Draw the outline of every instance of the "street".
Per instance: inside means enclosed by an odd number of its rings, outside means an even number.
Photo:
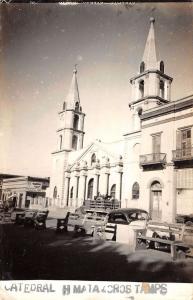
[[[130,252],[128,245],[96,240],[94,240],[90,237],[76,237],[71,233],[56,233],[55,227],[56,223],[56,219],[48,218],[46,230],[36,230],[33,228],[27,228],[12,224],[0,224],[0,236],[1,246],[0,250],[1,260],[1,268],[0,272],[2,280],[32,280],[36,279],[59,280],[99,280],[122,281],[181,282],[193,282],[193,262],[189,259],[176,261],[176,262],[171,261],[170,254],[154,250],[138,250],[133,253]]]

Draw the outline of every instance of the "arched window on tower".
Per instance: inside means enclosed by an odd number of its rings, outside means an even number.
[[[139,199],[139,186],[138,182],[135,182],[132,187],[132,199]]]
[[[115,199],[116,193],[116,184],[113,184],[110,191],[110,196]]]
[[[145,63],[143,62],[141,62],[140,67],[140,73],[143,73],[145,70]]]
[[[77,150],[78,137],[75,135],[73,135],[72,140],[72,149]]]
[[[73,128],[73,129],[77,130],[78,129],[79,117],[78,115],[74,115]]]
[[[93,163],[96,163],[96,154],[94,152],[91,157],[91,167]]]
[[[160,70],[163,74],[164,72],[164,62],[162,60],[160,63]]]
[[[163,98],[164,98],[164,81],[162,80],[160,80],[160,97]]]
[[[53,192],[53,198],[56,199],[57,197],[57,187],[55,185]]]
[[[59,147],[60,151],[62,149],[62,145],[63,139],[61,134],[59,137]]]
[[[63,110],[67,109],[66,108],[66,102],[64,102],[63,105]]]
[[[76,102],[75,105],[75,111],[78,111],[79,109],[79,102]]]
[[[141,98],[145,97],[144,96],[144,80],[141,80],[139,83],[140,99]]]
[[[143,110],[140,106],[137,110],[139,118],[142,114]]]
[[[88,188],[87,197],[88,199],[92,199],[93,197],[93,190],[94,180],[95,179],[91,178],[88,183]]]
[[[82,108],[81,105],[79,109],[80,111],[81,112],[82,112]]]

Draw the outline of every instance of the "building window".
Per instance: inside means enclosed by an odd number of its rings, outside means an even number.
[[[164,72],[164,62],[162,60],[160,63],[160,70],[163,74]]]
[[[177,132],[177,149],[181,149],[181,155],[183,156],[187,156],[191,155],[191,128],[185,128],[187,129],[182,129],[178,131]]]
[[[96,154],[94,152],[91,157],[91,167],[93,163],[96,163]]]
[[[72,200],[73,196],[73,187],[71,187],[70,193],[70,197]]]
[[[110,191],[110,196],[115,199],[116,193],[116,184],[113,184]]]
[[[94,179],[93,178],[89,180],[88,184],[88,188],[87,197],[88,199],[92,199],[93,197],[93,191]]]
[[[55,199],[57,196],[57,187],[55,185],[53,193],[53,198]]]
[[[138,116],[140,117],[142,115],[143,109],[141,107],[137,109]]]
[[[74,117],[73,125],[73,129],[78,130],[79,117],[80,116],[76,115]]]
[[[152,151],[155,155],[155,153],[160,153],[161,151],[161,134],[159,133],[160,134],[156,134],[152,136]]]
[[[67,109],[66,108],[66,102],[64,102],[63,105],[63,110]]]
[[[140,67],[140,73],[143,73],[145,70],[145,63],[143,62],[141,62]]]
[[[72,149],[77,150],[77,147],[78,139],[76,135],[75,134],[72,138]]]
[[[144,80],[141,80],[139,83],[140,99],[141,98],[145,97],[144,96]]]
[[[132,191],[132,199],[139,199],[139,186],[138,182],[136,182],[133,184]]]
[[[162,80],[160,80],[160,97],[163,98],[164,98],[164,81]]]
[[[61,134],[59,137],[59,148],[61,151],[62,147],[62,141],[63,139]]]

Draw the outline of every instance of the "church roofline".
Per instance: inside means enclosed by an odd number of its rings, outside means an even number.
[[[151,96],[146,96],[135,101],[130,102],[129,105],[129,106],[133,105],[137,103],[143,102],[145,100],[152,99],[156,99],[160,101],[166,103],[164,104],[168,104],[170,101],[165,99],[158,96],[153,95]]]
[[[123,134],[124,137],[135,134],[137,134],[141,133],[141,130],[137,130],[135,131],[129,132],[125,134]]]
[[[71,152],[73,150],[65,149],[61,149],[63,150],[58,150],[51,153],[51,154],[55,154],[65,152]]]
[[[158,74],[164,78],[170,80],[171,80],[172,83],[173,79],[173,78],[169,76],[164,73],[163,73],[160,71],[156,69],[152,69],[150,70],[146,70],[146,71],[135,76],[130,79],[130,83],[132,83],[132,81],[137,79],[145,75],[150,73],[154,73]]]
[[[111,152],[106,149],[105,148],[105,143],[100,142],[96,141],[95,141],[91,143],[80,156],[77,157],[70,166],[69,170],[71,170],[77,162],[81,160],[92,148],[93,147],[96,145],[96,146],[107,154],[116,159],[118,156]],[[103,146],[104,144],[104,148]]]
[[[160,116],[168,114],[173,113],[187,109],[193,107],[193,95],[190,95],[190,96],[180,99],[171,102],[162,106],[151,109],[150,110],[143,113],[140,118],[143,121],[154,118]]]

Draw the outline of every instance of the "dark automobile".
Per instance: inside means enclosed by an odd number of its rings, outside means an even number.
[[[129,225],[131,222],[138,221],[143,221],[151,219],[149,217],[149,216],[148,212],[142,209],[132,208],[125,208],[121,209],[117,209],[110,212],[108,216],[108,223],[121,224]]]
[[[192,226],[193,224],[193,214],[188,214],[190,215],[177,215],[176,217],[176,221],[177,223],[181,223]]]
[[[129,240],[129,236],[131,236],[131,232],[133,232],[133,230],[141,230],[145,229],[147,222],[150,218],[148,212],[142,209],[134,208],[125,208],[121,209],[117,209],[110,212],[108,216],[108,220],[106,225],[104,229],[105,233],[105,238],[109,240],[115,240],[119,242],[127,243]]]

